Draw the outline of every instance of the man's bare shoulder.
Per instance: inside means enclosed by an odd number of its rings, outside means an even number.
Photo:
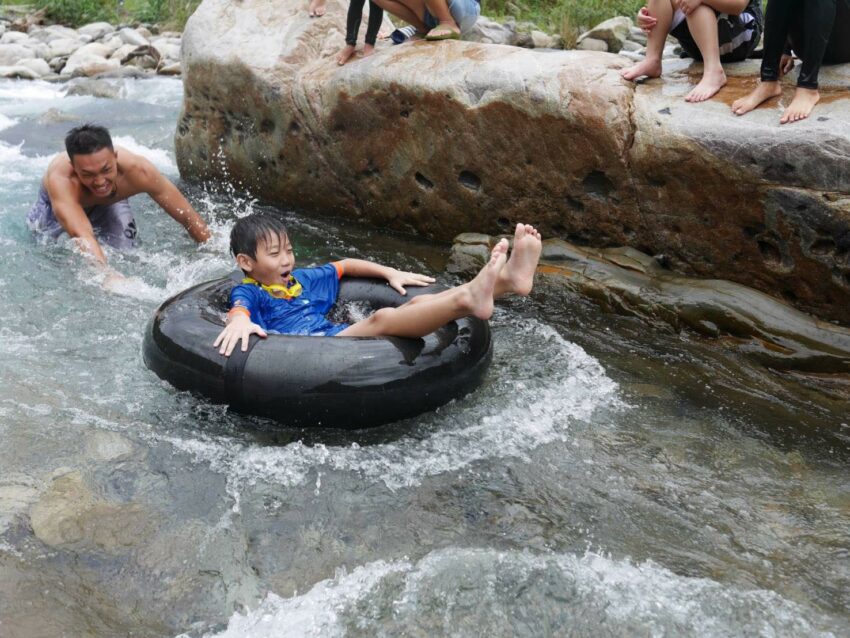
[[[130,184],[140,191],[146,191],[152,188],[156,183],[160,175],[159,171],[148,159],[125,148],[116,146],[115,149],[117,155],[118,167],[119,171]]]
[[[67,154],[63,152],[56,155],[49,164],[44,178],[43,183],[52,197],[61,196],[59,195],[76,196],[80,191],[80,185]]]

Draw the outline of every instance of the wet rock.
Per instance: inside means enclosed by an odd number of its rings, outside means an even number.
[[[118,461],[127,459],[137,455],[135,444],[125,437],[117,433],[106,431],[94,431],[87,437],[86,448],[89,455],[94,458],[106,461]]]
[[[820,321],[779,300],[752,289],[728,281],[695,279],[678,276],[662,268],[656,259],[630,248],[591,249],[579,247],[560,240],[545,240],[538,274],[552,283],[570,288],[592,299],[608,311],[633,315],[667,324],[677,330],[688,329],[713,339],[731,337],[722,342],[724,347],[736,349],[743,355],[773,369],[815,373],[850,374],[850,329]],[[480,269],[498,238],[464,235],[457,238],[453,246],[449,268],[450,272],[472,273]]]
[[[620,53],[625,51],[638,52],[645,50],[645,46],[633,41],[629,40],[624,42]]]
[[[847,160],[850,156],[850,100],[845,89],[850,80],[824,80],[818,115],[795,127],[779,127],[776,107],[762,108],[742,119],[729,116],[729,103],[757,78],[758,62],[727,66],[730,82],[715,99],[698,105],[684,103],[684,96],[699,79],[700,66],[681,60],[665,61],[665,77],[636,84],[624,82],[618,72],[629,62],[621,56],[588,51],[538,52],[471,42],[415,43],[396,48],[379,44],[377,55],[340,68],[332,61],[344,31],[344,11],[329,11],[320,31],[294,0],[280,2],[273,11],[259,0],[205,0],[189,21],[183,40],[185,102],[174,143],[183,176],[241,181],[264,199],[445,240],[470,227],[495,234],[524,219],[539,225],[545,235],[570,238],[586,246],[630,245],[650,254],[663,254],[670,269],[687,276],[723,278],[779,295],[801,309],[850,324],[850,286],[842,241],[850,226]],[[794,210],[799,204],[817,213],[813,218]]]
[[[482,16],[476,22],[474,26],[465,38],[471,41],[484,43],[508,45],[513,43],[515,39],[515,31],[512,24],[502,24],[496,21]]]
[[[539,30],[533,30],[531,33],[532,42],[535,48],[552,48],[555,46],[556,42],[555,38]]]
[[[81,120],[78,116],[64,112],[56,108],[50,108],[39,117],[37,121],[39,124],[46,125],[68,122],[76,122]]]
[[[47,62],[40,58],[29,58],[18,61],[18,65],[29,68],[40,77],[43,77],[51,72],[51,68]]]
[[[37,500],[39,493],[43,487],[42,483],[31,477],[17,472],[0,476],[0,535],[4,532],[18,516],[24,515],[32,504]]]
[[[601,23],[589,31],[581,35],[576,43],[580,45],[584,40],[589,39],[600,40],[606,43],[608,51],[615,53],[619,52],[625,42],[629,37],[633,24],[630,18],[621,16],[612,18]]]
[[[119,68],[121,64],[116,60],[109,60],[102,56],[92,53],[81,53],[78,52],[71,56],[62,71],[62,75],[74,77],[79,76],[92,76],[104,73]]]
[[[175,63],[164,65],[157,69],[157,73],[161,75],[174,76],[181,75],[182,71],[182,66],[180,62],[175,62]]]
[[[116,99],[121,96],[122,87],[102,79],[85,78],[85,79],[75,80],[68,89],[67,95],[71,96],[78,95],[84,95],[102,98]]]
[[[11,66],[0,66],[0,77],[6,78],[27,79],[31,80],[38,79],[42,76],[28,67],[20,65],[13,65]]]
[[[80,472],[70,472],[54,479],[30,511],[30,522],[36,537],[46,545],[56,548],[72,547],[77,548],[97,549],[109,553],[125,552],[143,542],[155,529],[149,512],[139,504],[110,501],[97,497],[88,486]]]

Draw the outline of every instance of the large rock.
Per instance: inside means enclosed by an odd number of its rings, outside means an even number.
[[[466,42],[416,43],[393,47],[382,45],[374,56],[338,68],[332,56],[343,44],[345,6],[334,0],[322,21],[307,17],[300,2],[205,0],[188,23],[183,39],[184,107],[176,135],[177,158],[183,176],[240,181],[265,200],[445,239],[472,229],[495,234],[524,219],[540,226],[545,234],[597,246],[629,245],[661,258],[682,274],[728,279],[778,295],[802,309],[850,324],[850,98],[831,87],[848,85],[848,70],[823,74],[824,98],[809,121],[780,128],[775,104],[739,119],[729,114],[729,101],[746,90],[757,74],[757,63],[738,66],[747,77],[733,77],[718,99],[697,106],[682,99],[700,74],[685,61],[665,62],[665,77],[635,86],[618,75],[628,61],[612,54],[580,51],[540,52]]]
[[[19,60],[33,57],[33,49],[19,44],[0,44],[0,66],[8,66],[17,64]]]
[[[78,31],[81,34],[86,35],[92,38],[92,40],[97,40],[106,35],[113,33],[115,29],[112,25],[106,22],[96,22],[85,25],[79,28]]]
[[[48,44],[50,51],[50,59],[56,57],[69,56],[83,46],[82,42],[76,39],[66,38],[61,38],[50,41]]]
[[[102,74],[116,69],[120,67],[119,60],[109,59],[99,55],[89,53],[80,55],[74,54],[68,61],[62,71],[63,76],[77,77],[82,76],[89,77]]]
[[[578,40],[579,45],[585,39],[603,40],[606,43],[609,51],[615,53],[619,52],[628,38],[633,25],[632,20],[626,17],[621,16],[612,18],[601,23],[589,31],[581,35]]]

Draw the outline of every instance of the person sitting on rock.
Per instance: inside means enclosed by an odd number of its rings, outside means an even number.
[[[396,308],[382,308],[365,319],[352,324],[334,324],[325,317],[336,301],[342,276],[382,278],[402,295],[406,295],[405,286],[423,286],[435,282],[433,278],[420,274],[405,272],[364,260],[350,258],[313,268],[295,269],[295,258],[288,233],[281,220],[269,214],[259,213],[238,220],[231,231],[230,245],[238,266],[246,276],[242,284],[234,287],[230,294],[231,307],[224,328],[212,344],[228,357],[241,340],[243,352],[247,350],[251,333],[265,338],[269,332],[315,336],[361,337],[390,336],[413,338],[423,337],[451,321],[470,315],[487,320],[493,312],[494,299],[510,294],[528,295],[532,288],[534,275],[542,249],[540,234],[531,225],[517,224],[511,258],[507,259],[508,242],[505,238],[498,242],[485,265],[474,279],[462,285],[434,294],[423,294]]]
[[[759,43],[763,24],[760,0],[649,0],[648,6],[641,8],[637,17],[638,24],[648,35],[645,60],[621,71],[622,77],[628,80],[635,80],[641,76],[658,77],[662,74],[662,55],[668,33],[677,39],[685,52],[695,59],[703,61],[704,66],[702,79],[687,95],[685,100],[689,102],[702,102],[714,96],[727,82],[722,63],[745,60]]]
[[[415,35],[406,38],[401,29],[394,32],[393,41],[399,43],[395,34],[403,34],[400,40],[411,39],[418,39],[423,33],[426,40],[440,40],[457,39],[472,29],[480,14],[480,0],[374,0],[374,2],[386,11],[408,23],[416,30]]]
[[[74,239],[82,251],[92,256],[100,265],[107,266],[107,260],[99,241],[118,249],[128,249],[137,245],[137,227],[127,199],[139,193],[148,193],[164,211],[183,226],[195,242],[205,242],[211,235],[207,225],[176,187],[148,160],[126,149],[114,146],[108,130],[101,126],[86,124],[70,130],[65,139],[66,152],[57,155],[50,163],[41,184],[37,200],[28,214],[27,224],[34,232],[55,239],[65,232]],[[104,284],[108,285],[121,277],[117,272],[110,271]]]
[[[337,61],[340,66],[344,65],[354,54],[365,0],[350,0],[347,16],[346,33],[346,45],[337,56]],[[362,57],[373,55],[377,37],[383,20],[383,10],[371,0],[369,0],[369,14]]]
[[[821,64],[850,63],[850,0],[771,0],[766,8],[764,50],[760,73],[760,83],[750,94],[734,102],[731,108],[736,115],[743,115],[769,99],[781,95],[780,77],[793,68],[794,62],[790,54],[791,50],[803,61],[801,66],[793,99],[780,117],[781,125],[807,118],[819,100],[818,79]]]

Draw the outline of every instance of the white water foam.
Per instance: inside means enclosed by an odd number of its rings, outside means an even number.
[[[17,124],[17,120],[11,118],[1,113],[0,114],[0,131],[4,130],[13,126]]]
[[[12,145],[0,141],[0,174],[3,178],[0,182],[0,189],[4,190],[11,188],[16,191],[20,189],[16,184],[23,182],[31,182],[34,178],[36,182],[43,174],[49,164],[52,156],[28,156],[21,151],[24,143]],[[37,184],[33,189],[34,195],[37,188]]]
[[[819,618],[817,613],[768,590],[743,588],[708,579],[682,576],[649,561],[637,564],[626,559],[616,560],[596,553],[539,555],[528,552],[502,552],[490,549],[449,548],[430,553],[415,564],[405,560],[391,562],[377,561],[315,584],[306,594],[285,598],[270,593],[257,608],[245,614],[235,613],[224,631],[205,638],[250,638],[339,636],[450,635],[457,636],[564,635],[648,635],[727,636],[733,634],[772,636],[834,636],[806,618]]]
[[[327,469],[356,472],[368,480],[382,483],[392,490],[418,485],[427,477],[458,471],[484,459],[513,457],[524,459],[533,450],[550,442],[568,440],[570,423],[588,419],[599,406],[615,406],[617,385],[605,375],[602,365],[578,346],[565,340],[551,327],[532,320],[511,327],[513,337],[523,342],[525,356],[503,355],[508,361],[493,391],[501,403],[492,409],[487,397],[478,397],[473,404],[456,402],[441,409],[437,416],[424,417],[438,420],[441,429],[422,439],[405,438],[392,443],[362,447],[355,444],[346,447],[310,446],[296,442],[281,448],[245,444],[237,445],[230,439],[169,438],[176,447],[210,463],[211,467],[227,476],[233,490],[261,481],[287,486],[303,484],[313,470]],[[545,352],[555,366],[541,374],[538,352]]]
[[[55,100],[60,99],[65,95],[66,87],[60,84],[54,84],[41,81],[21,80],[7,80],[5,81],[0,81],[0,100],[4,100],[12,102],[29,103],[36,100]]]
[[[113,137],[113,143],[117,146],[121,146],[150,160],[161,172],[172,175],[176,175],[178,171],[175,161],[171,153],[164,149],[148,147],[140,143],[131,136],[122,135]]]

